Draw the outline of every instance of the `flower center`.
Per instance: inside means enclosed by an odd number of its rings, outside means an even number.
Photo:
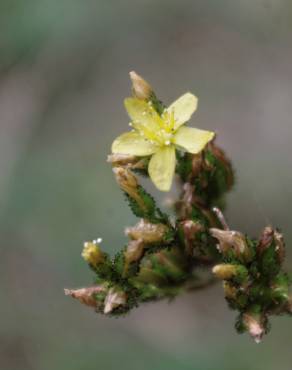
[[[174,114],[172,111],[171,113],[165,110],[161,116],[156,116],[154,121],[154,125],[133,125],[145,139],[149,140],[152,143],[154,143],[160,146],[168,146],[172,144],[173,140],[173,135],[176,131],[174,128],[175,122],[174,118]]]

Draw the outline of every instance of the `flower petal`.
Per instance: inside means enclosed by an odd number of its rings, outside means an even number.
[[[174,115],[175,123],[174,128],[175,130],[179,128],[182,124],[186,123],[191,118],[192,114],[196,111],[198,102],[198,98],[194,95],[188,92],[183,95],[170,105],[167,109],[168,112],[174,111]]]
[[[174,175],[176,158],[175,153],[175,146],[167,146],[161,148],[154,154],[150,160],[148,170],[151,179],[157,188],[162,191],[169,191],[171,187],[172,181]]]
[[[160,128],[158,123],[161,118],[152,106],[148,104],[145,100],[134,98],[126,98],[124,102],[127,111],[132,121],[135,128],[139,130],[139,126],[145,127],[154,132]]]
[[[189,127],[184,126],[179,128],[174,137],[174,143],[188,152],[195,154],[203,150],[206,145],[210,141],[214,138],[215,134],[214,132],[207,131]]]
[[[112,153],[127,154],[138,156],[146,156],[152,154],[156,151],[158,147],[156,145],[145,139],[137,132],[132,131],[132,132],[125,133],[115,139],[112,145]]]

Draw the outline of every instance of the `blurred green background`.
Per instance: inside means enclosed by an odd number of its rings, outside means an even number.
[[[198,127],[216,131],[219,143],[233,160],[237,173],[237,185],[228,198],[227,218],[232,227],[256,236],[266,223],[281,226],[287,241],[287,269],[292,272],[291,185],[292,48],[292,3],[288,0],[128,0],[120,1],[106,0],[0,0],[0,235],[1,239],[0,260],[0,368],[4,370],[97,370],[125,369],[132,370],[212,369],[233,370],[292,370],[291,340],[292,321],[288,318],[272,319],[272,333],[256,346],[249,337],[237,335],[233,329],[234,315],[225,304],[220,284],[204,291],[179,297],[175,302],[148,304],[133,311],[124,319],[110,319],[102,317],[63,294],[63,287],[77,287],[90,284],[93,276],[80,257],[83,241],[103,237],[103,247],[112,254],[120,249],[125,241],[123,227],[135,221],[114,181],[110,166],[105,162],[112,140],[127,128],[128,120],[121,101],[130,93],[128,72],[134,69],[152,83],[160,97],[168,104],[189,89],[199,96],[199,108],[192,122]]]

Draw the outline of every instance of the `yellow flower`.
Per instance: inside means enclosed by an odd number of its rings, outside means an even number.
[[[213,132],[187,127],[184,125],[190,118],[197,108],[197,103],[198,99],[191,93],[186,93],[179,98],[166,109],[161,116],[157,113],[150,102],[135,98],[129,98],[125,99],[125,107],[132,121],[130,125],[133,129],[131,132],[125,133],[118,137],[112,144],[112,153],[126,154],[138,156],[151,156],[148,169],[149,174],[151,179],[157,188],[162,191],[169,191],[171,186],[175,170],[176,157],[175,154],[175,148],[181,149],[187,152],[195,154],[203,150],[206,145],[214,136]]]
[[[104,262],[105,258],[103,253],[100,249],[99,245],[102,240],[100,238],[91,242],[86,242],[84,243],[84,247],[82,252],[81,255],[85,261],[94,267],[96,267],[100,264]]]

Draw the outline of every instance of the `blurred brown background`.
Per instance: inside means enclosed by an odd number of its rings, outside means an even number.
[[[120,249],[124,244],[123,227],[135,221],[114,181],[110,166],[105,162],[112,140],[127,128],[128,120],[121,101],[131,92],[128,73],[132,68],[149,80],[165,103],[169,103],[189,89],[199,96],[199,109],[192,122],[195,126],[217,131],[219,142],[233,160],[237,173],[237,186],[228,197],[227,217],[232,227],[256,236],[267,222],[281,227],[287,240],[287,269],[292,271],[291,189],[292,43],[292,3],[288,0],[138,0],[134,1],[94,0],[0,0],[0,229],[0,300],[0,368],[4,370],[74,370],[85,369],[170,370],[174,369],[219,370],[292,370],[291,338],[292,321],[288,318],[272,319],[272,333],[259,345],[255,345],[248,336],[238,336],[233,329],[234,313],[228,310],[219,284],[205,291],[184,296],[169,304],[165,302],[144,305],[123,319],[103,318],[63,294],[63,287],[76,287],[92,283],[92,275],[80,257],[83,241],[101,236],[104,240],[103,247],[112,254]]]

